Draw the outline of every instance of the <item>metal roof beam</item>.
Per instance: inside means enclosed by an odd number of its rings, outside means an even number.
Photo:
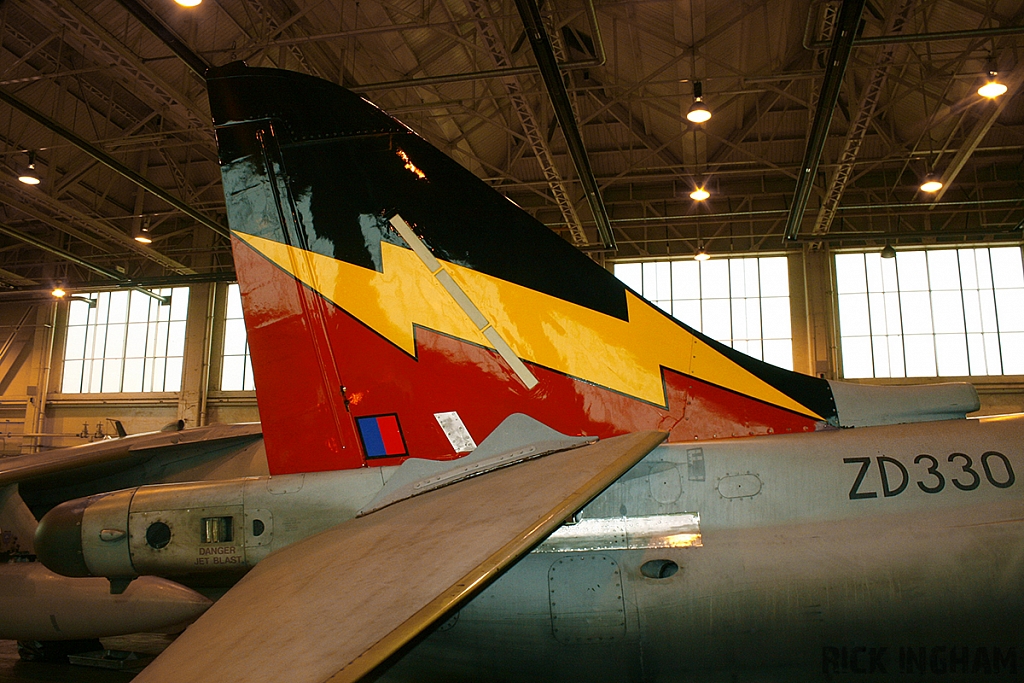
[[[606,249],[615,250],[615,241],[608,215],[572,110],[570,100],[539,10],[535,0],[516,0],[516,5],[522,19],[555,112],[560,127],[595,220],[600,238]]]
[[[509,101],[523,129],[524,135],[535,155],[549,188],[550,193],[569,228],[573,243],[579,246],[587,245],[588,241],[574,204],[570,198],[568,189],[554,161],[554,157],[546,140],[542,133],[533,108],[524,95],[521,83],[516,78],[503,78],[501,81]],[[479,0],[466,0],[468,6],[476,17],[478,30],[492,60],[498,67],[505,67],[513,62],[504,44],[493,28],[487,9]]]
[[[77,237],[98,248],[109,249],[109,246],[98,244],[90,238],[81,237],[79,231],[63,225],[63,221],[84,225],[100,236],[126,248],[176,273],[193,273],[194,270],[136,241],[132,237],[96,218],[84,214],[69,205],[45,194],[37,192],[32,192],[32,201],[36,204],[44,207],[63,219],[49,216],[23,202],[18,202],[13,199],[15,195],[23,197],[27,194],[23,189],[28,187],[11,178],[0,176],[0,187],[3,191],[0,195],[5,203],[26,214],[72,236]]]
[[[1008,87],[1008,92],[1000,96],[1000,101],[992,107],[991,103],[985,114],[976,123],[964,140],[959,143],[956,154],[947,166],[940,179],[942,186],[932,197],[933,202],[938,203],[949,189],[959,174],[980,145],[985,136],[1009,104],[1024,80],[1024,74],[1014,73],[1004,81]]]
[[[125,9],[159,39],[198,77],[205,82],[205,74],[210,65],[201,57],[186,45],[158,18],[146,7],[137,0],[117,0]]]
[[[538,67],[532,65],[519,67],[507,66],[495,69],[440,76],[407,78],[393,81],[364,84],[350,87],[355,91],[361,93],[377,90],[392,90],[396,88],[425,86],[467,81],[482,80],[532,74],[538,72]],[[585,4],[593,42],[595,57],[583,60],[559,63],[559,70],[576,70],[604,66],[606,59],[605,48],[593,0],[588,0]],[[311,37],[310,39],[322,39],[358,35],[363,29]],[[382,28],[388,32],[404,28],[403,26]],[[464,22],[453,20],[449,23],[456,25]],[[368,29],[376,33],[382,27]]]
[[[0,280],[4,281],[12,286],[19,287],[35,286],[39,284],[37,281],[23,276],[19,274],[0,268]]]
[[[1005,27],[984,28],[960,31],[956,31],[910,34],[891,34],[858,38],[853,41],[854,48],[891,44],[923,42],[933,42],[998,37],[1024,34],[1024,26],[1003,26]],[[809,49],[829,46],[827,41],[817,41],[805,46]]]
[[[222,282],[237,282],[237,276],[233,270],[213,273],[199,273],[188,275],[124,279],[106,282],[90,281],[81,283],[64,281],[63,286],[68,289],[86,290],[90,292],[129,290],[139,291],[149,296],[160,299],[165,298],[149,290],[203,283]],[[0,290],[0,302],[30,300],[37,297],[46,300],[52,300],[51,287],[38,287],[34,280],[22,288],[14,291]],[[4,277],[6,271],[0,270],[0,280]]]
[[[821,155],[827,138],[833,113],[839,97],[840,89],[852,49],[852,45],[860,20],[866,0],[844,0],[829,55],[820,95],[818,100],[814,118],[797,181],[792,205],[784,232],[785,239],[794,240],[798,234],[812,189]]]
[[[836,168],[831,175],[830,181],[812,231],[813,234],[823,234],[828,232],[835,217],[836,211],[847,185],[853,176],[854,168],[863,142],[874,114],[893,61],[896,48],[895,44],[886,44],[879,49],[870,75],[864,88],[859,105],[852,118]],[[901,0],[893,5],[887,25],[887,33],[891,34],[901,32],[906,23],[907,17],[916,0]]]
[[[983,139],[1010,102],[1018,93],[1019,88],[1024,84],[1024,74],[1018,68],[1005,77],[1004,83],[1007,87],[1007,92],[1000,96],[997,104],[987,103],[988,109],[975,125],[965,139],[961,141],[955,154],[940,179],[943,185],[933,196],[933,202],[939,202],[980,145]],[[1017,25],[1019,31],[1024,32],[1024,27],[1020,26],[1024,17],[1024,6],[1016,12],[1011,20],[1012,24]],[[1013,42],[1008,38],[998,41],[994,41],[993,48],[1001,50],[1012,46]]]
[[[44,251],[81,266],[115,281],[123,281],[124,277],[122,274],[92,263],[72,253],[51,245],[42,240],[37,239],[22,231],[0,222],[0,233],[18,240]]]
[[[169,204],[220,235],[227,237],[230,233],[224,226],[175,197],[55,121],[26,103],[0,89],[0,99],[34,120],[41,125],[56,133],[96,160]]]
[[[649,150],[654,152],[662,161],[670,166],[682,167],[683,163],[672,150],[667,147],[668,143],[678,140],[680,136],[675,137],[673,141],[664,142],[648,132],[638,123],[637,119],[628,108],[620,101],[614,100],[602,89],[590,91],[590,95],[603,106],[608,105],[609,113],[624,126]],[[595,82],[592,76],[591,82]]]
[[[131,85],[149,93],[155,102],[166,108],[167,113],[181,121],[183,128],[194,129],[213,139],[213,132],[208,115],[197,103],[166,81],[90,16],[69,0],[44,0],[45,8],[62,25],[68,29],[70,35],[74,35],[94,54],[100,57],[99,61],[116,67],[128,76]]]

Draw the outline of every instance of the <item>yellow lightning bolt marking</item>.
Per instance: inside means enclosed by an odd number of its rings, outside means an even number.
[[[443,265],[519,358],[661,406],[667,404],[660,371],[662,366],[810,417],[822,418],[707,345],[646,302],[627,291],[628,322],[473,270],[443,261]],[[492,348],[482,334],[411,250],[382,241],[383,273],[258,237],[237,232],[233,233],[265,257],[410,354],[415,354],[414,324],[482,346]]]

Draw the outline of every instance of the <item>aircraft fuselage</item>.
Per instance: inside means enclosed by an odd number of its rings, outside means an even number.
[[[494,680],[676,681],[681,680],[832,680],[867,674],[874,680],[899,680],[923,675],[1015,679],[1023,669],[1020,620],[1024,602],[1024,512],[1016,476],[1024,467],[1020,438],[1024,417],[945,422],[661,446],[581,512],[579,526],[601,519],[602,536],[573,535],[567,540],[549,539],[410,652],[388,674],[385,680],[480,680],[480,670],[494,672]],[[685,529],[686,515],[700,527]],[[664,519],[663,537],[652,531]],[[397,568],[415,578],[415,567]]]
[[[870,674],[876,678],[950,674],[1013,678],[1023,669],[1019,616],[1024,609],[1024,507],[1017,475],[1024,472],[1023,415],[661,445],[535,549],[412,649],[386,673],[386,680],[483,680],[551,680],[626,681],[831,679],[849,674]],[[283,547],[351,518],[381,490],[395,468],[365,468],[357,470],[151,486],[63,504],[42,522],[36,544],[40,557],[75,556],[54,545],[81,531],[83,565],[68,564],[65,574],[117,576],[154,573],[187,581],[187,575],[245,568]],[[416,566],[392,567],[416,582]],[[152,529],[167,530],[167,539],[150,538]]]

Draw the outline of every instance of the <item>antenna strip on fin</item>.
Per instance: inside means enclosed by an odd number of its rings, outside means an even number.
[[[433,255],[401,216],[397,214],[390,219],[390,223],[454,300],[520,379],[528,390],[538,385],[538,380],[495,329],[478,308]]]

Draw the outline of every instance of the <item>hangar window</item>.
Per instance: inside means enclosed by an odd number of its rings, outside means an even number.
[[[950,376],[1024,374],[1024,269],[1020,247],[1001,247],[911,251],[900,251],[893,259],[882,259],[879,253],[836,254],[835,263],[843,373],[846,378]]]
[[[121,392],[180,392],[181,385],[189,291],[187,287],[154,290],[157,294],[170,298],[167,305],[138,291],[99,292],[77,296],[69,302],[68,322],[63,366],[62,391],[66,393]]]
[[[615,275],[642,296],[686,324],[712,338],[749,355],[787,369],[793,368],[788,269],[787,257],[752,257],[748,258],[716,259],[701,262],[693,260],[653,261],[614,264]]]
[[[223,355],[220,388],[225,391],[240,390],[255,390],[250,355],[242,309],[239,284],[230,284],[227,289],[227,306],[225,318]]]

